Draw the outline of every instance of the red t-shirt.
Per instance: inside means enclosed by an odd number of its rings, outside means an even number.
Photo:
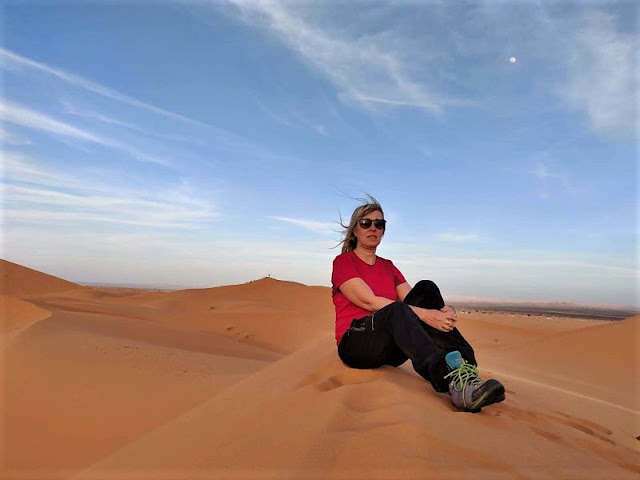
[[[396,301],[397,297],[396,286],[406,282],[404,277],[391,261],[377,256],[374,265],[369,265],[358,257],[354,251],[347,251],[337,256],[333,261],[332,284],[332,295],[336,313],[335,337],[338,344],[350,326],[353,319],[369,316],[371,312],[361,308],[350,301],[338,288],[349,279],[358,277],[364,280],[376,296],[387,298]]]

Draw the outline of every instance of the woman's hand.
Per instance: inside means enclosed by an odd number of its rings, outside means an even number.
[[[454,307],[453,307],[449,305],[445,305],[440,311],[447,313],[451,315],[457,320],[457,316],[456,318],[457,313]]]
[[[450,306],[446,306],[439,310],[426,310],[427,315],[425,319],[423,319],[427,324],[438,330],[445,332],[450,332],[455,328],[457,321],[456,312],[454,308]]]

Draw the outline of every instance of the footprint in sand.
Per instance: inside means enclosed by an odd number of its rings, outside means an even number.
[[[526,424],[538,435],[554,440],[559,440],[561,437],[539,427],[546,426],[550,427],[554,424],[560,424],[564,425],[588,435],[596,439],[611,445],[616,445],[616,443],[607,437],[613,433],[611,430],[596,423],[588,420],[568,415],[562,412],[556,411],[557,415],[553,415],[540,412],[534,412],[521,409],[512,405],[502,405],[502,409],[504,413]]]
[[[606,428],[593,422],[575,417],[570,416],[564,413],[558,412],[561,416],[548,415],[547,417],[552,420],[561,423],[574,429],[578,430],[599,440],[612,445],[616,445],[617,444],[605,435],[610,435],[614,432]]]
[[[368,383],[374,380],[380,376],[379,372],[372,370],[348,370],[344,372],[330,374],[333,372],[321,373],[320,372],[307,376],[300,384],[300,388],[312,384],[318,390],[322,392],[327,392],[341,387],[347,385],[351,385]]]
[[[326,392],[331,390],[336,389],[344,385],[342,380],[336,376],[330,376],[327,380],[320,382],[316,384],[316,388],[322,392]]]
[[[560,440],[562,437],[553,433],[534,426],[530,426],[529,428],[537,435],[551,440]]]

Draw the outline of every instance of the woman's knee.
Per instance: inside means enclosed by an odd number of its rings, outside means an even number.
[[[414,288],[418,288],[421,290],[439,290],[438,286],[431,280],[420,280],[416,285]]]
[[[428,280],[421,280],[416,285],[407,295],[404,300],[405,303],[428,309],[441,309],[445,304],[439,289],[435,282]]]

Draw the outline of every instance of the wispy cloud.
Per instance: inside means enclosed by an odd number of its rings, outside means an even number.
[[[301,126],[309,128],[318,134],[324,136],[328,136],[329,134],[326,127],[321,123],[311,120],[304,115],[298,112],[292,113],[293,112],[279,113],[275,112],[272,108],[267,107],[262,101],[256,99],[255,102],[261,110],[265,112],[272,120],[281,125],[291,128],[295,128]]]
[[[108,139],[96,134],[80,129],[40,113],[14,103],[6,101],[0,101],[0,119],[13,124],[46,132],[51,134],[64,136],[99,144],[104,146],[115,147],[120,146],[116,141]]]
[[[58,137],[68,138],[96,144],[118,150],[126,153],[134,159],[141,162],[154,163],[166,166],[171,166],[170,162],[156,156],[150,155],[135,148],[115,140],[68,124],[44,114],[14,103],[0,100],[0,120],[24,127],[41,131],[51,134]]]
[[[62,174],[57,170],[49,169],[44,167],[38,166],[36,160],[24,154],[8,151],[3,151],[3,182],[14,182],[27,183],[57,187],[77,188],[85,185],[85,181]]]
[[[191,126],[200,127],[205,127],[206,137],[218,147],[226,151],[230,151],[257,158],[271,160],[285,158],[281,155],[267,152],[261,147],[255,144],[244,137],[217,127],[153,105],[131,97],[75,74],[22,56],[9,50],[0,48],[0,67],[11,71],[32,72],[52,76],[73,87],[85,90],[105,98],[150,112],[168,119],[179,121]],[[129,148],[129,153],[140,161],[157,163],[167,165],[171,162],[152,157],[134,149]],[[119,125],[125,128],[137,127],[129,122],[123,122],[108,116],[96,113],[96,120]],[[173,136],[169,139],[183,140]],[[153,135],[158,135],[146,130]],[[198,133],[202,138],[202,132]]]
[[[11,245],[41,246],[52,245],[54,251],[84,251],[89,250],[95,253],[99,249],[127,261],[146,254],[151,250],[166,255],[178,264],[195,258],[209,264],[230,263],[236,266],[239,260],[266,261],[274,260],[282,264],[287,264],[281,259],[292,257],[298,262],[316,262],[320,258],[319,268],[325,270],[330,268],[330,262],[336,254],[331,248],[330,244],[325,241],[293,240],[289,242],[263,240],[257,243],[255,238],[235,238],[231,240],[212,240],[195,236],[191,238],[181,234],[180,230],[144,231],[134,232],[130,231],[98,233],[92,231],[74,232],[60,232],[40,231],[38,236],[34,236],[34,230],[28,225],[12,228]],[[211,283],[211,271],[207,265],[209,279]],[[189,274],[189,269],[184,269],[183,273]]]
[[[5,207],[3,211],[5,222],[32,222],[48,224],[71,224],[78,226],[87,222],[94,222],[164,228],[182,228],[195,227],[194,223],[210,218],[214,214],[207,206],[198,201],[181,202],[148,198],[140,196],[101,195],[84,192],[63,192],[49,188],[11,185],[3,185],[1,189]]]
[[[71,177],[52,169],[37,164],[35,160],[24,155],[4,152],[3,184],[0,188],[3,204],[4,220],[13,223],[65,224],[78,226],[86,222],[93,222],[163,228],[194,227],[218,215],[209,202],[199,199],[187,184],[181,184],[158,191],[131,191],[110,185],[96,183],[78,174]]]
[[[292,4],[271,1],[249,0],[232,0],[248,22],[266,26],[290,48],[300,54],[305,60],[326,77],[338,88],[343,99],[369,109],[377,105],[409,107],[425,109],[435,114],[440,112],[447,106],[463,104],[467,102],[447,97],[417,80],[410,73],[410,66],[405,64],[401,55],[389,46],[391,42],[379,40],[377,43],[373,37],[364,35],[357,38],[348,38],[327,30],[303,18],[295,13]]]
[[[638,95],[640,84],[640,67],[638,63],[637,53],[640,47],[637,36],[617,30],[614,18],[607,13],[594,11],[582,16],[582,27],[577,34],[573,48],[570,52],[568,83],[563,91],[564,95],[572,105],[586,112],[593,130],[609,133],[628,133],[635,134],[638,123]]]
[[[196,125],[207,126],[206,124],[177,113],[163,109],[128,96],[109,88],[69,72],[30,59],[19,55],[7,49],[0,48],[0,58],[4,67],[11,69],[28,69],[54,76],[68,83],[107,98],[114,100],[139,108],[173,119]]]
[[[394,106],[402,106],[422,108],[432,110],[434,109],[434,105],[426,103],[422,104],[415,100],[397,100],[385,98],[377,98],[372,96],[360,95],[353,97],[361,101],[366,102],[384,104]],[[461,99],[449,99],[445,102],[442,102],[439,107],[434,110],[440,111],[441,107],[446,105],[449,106],[470,106],[474,104],[473,101]]]
[[[67,100],[62,100],[61,103],[63,107],[63,111],[68,114],[82,118],[94,120],[116,126],[136,131],[137,132],[148,134],[149,132],[129,122],[127,122],[96,112],[87,111],[79,108]]]
[[[79,107],[68,100],[61,100],[64,112],[68,114],[86,119],[94,120],[126,129],[152,137],[164,140],[169,140],[187,143],[203,145],[202,141],[166,133],[165,132],[159,133],[141,127],[132,123],[128,122],[109,116],[94,111],[90,111]]]
[[[8,130],[4,124],[0,128],[0,144],[5,145],[11,145],[16,146],[29,145],[32,143],[31,140],[23,136],[15,134],[14,132]]]
[[[475,241],[479,239],[478,235],[473,233],[469,234],[447,233],[443,233],[436,236],[437,240],[443,241],[454,242],[464,242]]]
[[[438,264],[461,267],[484,266],[523,268],[522,267],[534,268],[542,267],[575,268],[590,270],[601,270],[637,278],[640,274],[635,268],[604,263],[593,263],[575,260],[559,260],[551,258],[528,259],[524,259],[464,257],[445,257],[433,256],[428,259],[422,260],[417,260],[415,264]]]
[[[265,112],[269,117],[277,123],[284,126],[291,128],[295,127],[295,123],[292,121],[285,115],[277,113],[270,108],[265,105],[262,101],[256,99],[255,102],[261,110]]]
[[[274,216],[269,216],[270,219],[276,220],[293,224],[315,233],[330,234],[335,234],[336,224],[329,222],[323,222],[300,219],[284,217]]]
[[[328,136],[329,134],[325,126],[321,124],[316,124],[312,125],[312,127],[319,135]]]
[[[579,194],[579,192],[571,179],[566,175],[553,170],[544,162],[540,162],[527,172],[537,178],[541,183],[543,187],[548,187],[551,182],[554,182],[560,184],[564,191],[574,196]],[[543,197],[547,198],[549,194],[545,189],[542,193]]]
[[[466,268],[492,266],[517,269],[526,267],[535,269],[546,266],[559,268],[566,267],[592,269],[600,269],[615,273],[640,277],[640,272],[636,267],[634,260],[623,256],[562,250],[527,250],[521,251],[515,250],[505,251],[497,255],[495,252],[483,254],[477,250],[469,250],[469,255],[452,255],[445,253],[438,253],[434,248],[426,249],[423,242],[417,243],[394,243],[383,244],[385,249],[398,265],[422,266],[427,271],[433,266],[438,265],[450,267],[462,267]]]

